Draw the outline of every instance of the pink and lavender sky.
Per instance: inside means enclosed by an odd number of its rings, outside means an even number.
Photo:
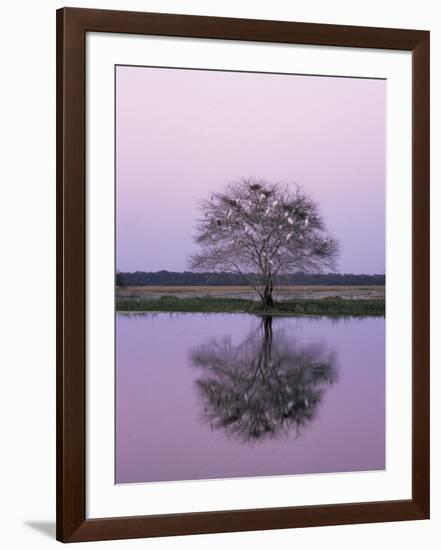
[[[240,177],[253,177],[286,183],[297,182],[317,200],[329,228],[342,245],[337,271],[349,273],[383,273],[385,268],[385,123],[386,81],[379,80],[290,75],[281,75],[119,66],[116,70],[116,173],[117,269],[124,271],[186,270],[188,258],[196,249],[193,237],[199,212],[198,201]]]

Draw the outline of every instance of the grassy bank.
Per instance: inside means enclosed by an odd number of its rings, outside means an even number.
[[[165,295],[158,299],[138,298],[117,298],[116,305],[117,311],[176,312],[211,313],[237,313],[242,312],[255,314],[282,315],[351,316],[385,316],[385,301],[381,299],[350,300],[338,298],[304,299],[282,301],[275,304],[272,308],[264,307],[257,301],[235,298],[222,298],[206,296],[182,298]]]

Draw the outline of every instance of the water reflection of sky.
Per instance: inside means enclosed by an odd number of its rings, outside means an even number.
[[[334,320],[323,318],[304,317],[268,319],[238,314],[175,314],[162,313],[143,315],[117,314],[117,483],[132,482],[367,470],[384,469],[384,318],[375,318]]]

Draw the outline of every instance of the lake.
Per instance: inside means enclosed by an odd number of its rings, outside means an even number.
[[[247,314],[174,314],[166,313],[132,314],[116,313],[116,483],[127,483],[377,470],[385,469],[385,319],[378,317],[333,319],[321,317],[284,317],[264,318]]]

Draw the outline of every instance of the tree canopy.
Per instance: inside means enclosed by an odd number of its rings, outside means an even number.
[[[338,242],[328,234],[317,205],[313,199],[297,185],[289,187],[252,179],[243,179],[226,186],[224,192],[212,193],[210,199],[200,203],[203,217],[198,221],[196,240],[202,250],[191,257],[190,264],[194,270],[209,270],[240,274],[246,279],[246,273],[250,271],[257,272],[257,279],[247,281],[259,294],[264,304],[273,305],[272,294],[274,281],[279,273],[291,273],[300,271],[308,273],[317,273],[327,269],[333,271],[339,247]]]

